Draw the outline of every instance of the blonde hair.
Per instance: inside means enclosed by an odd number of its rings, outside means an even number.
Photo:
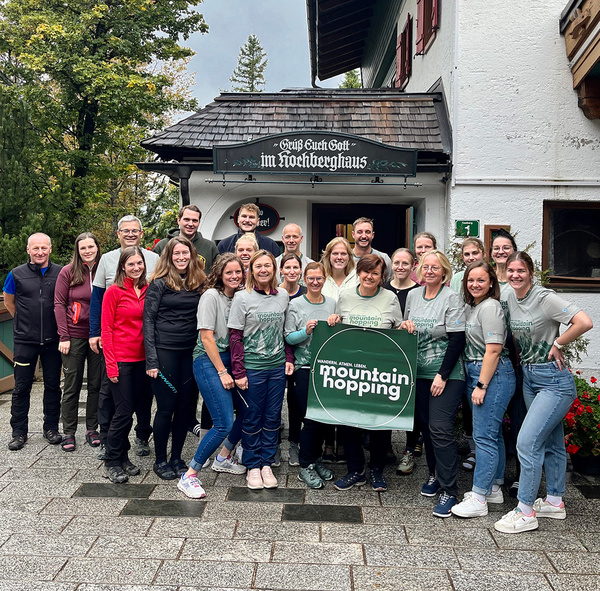
[[[251,293],[258,285],[253,273],[253,267],[257,259],[266,256],[271,260],[273,268],[273,272],[269,287],[272,290],[277,288],[277,266],[275,258],[273,254],[265,250],[260,250],[254,254],[250,260],[246,280],[246,290]]]
[[[323,264],[325,271],[325,276],[328,277],[332,276],[332,269],[330,259],[332,250],[339,244],[344,245],[349,257],[348,263],[345,268],[345,273],[347,277],[354,268],[355,266],[352,249],[348,240],[339,236],[332,239],[327,245],[321,256],[321,263]]]
[[[235,242],[234,251],[236,253],[239,242],[250,242],[253,246],[255,251],[259,251],[259,246],[254,234],[249,232],[241,235],[239,239]]]
[[[448,259],[444,253],[440,251],[434,249],[428,251],[424,253],[420,260],[415,272],[420,281],[422,281],[422,272],[423,262],[426,257],[433,255],[437,257],[438,261],[444,272],[444,275],[441,282],[445,283],[449,282],[452,277],[452,268],[450,263]]]

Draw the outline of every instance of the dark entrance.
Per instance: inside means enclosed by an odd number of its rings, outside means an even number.
[[[373,247],[390,255],[398,248],[409,246],[412,235],[412,207],[407,205],[381,204],[322,204],[312,203],[312,231],[311,258],[319,260],[322,252],[331,239],[339,235],[346,237],[353,244],[351,232],[353,222],[360,217],[368,217],[374,220],[375,237],[373,241]]]

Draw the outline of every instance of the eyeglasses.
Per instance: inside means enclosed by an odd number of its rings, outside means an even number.
[[[436,265],[432,266],[426,265],[424,265],[421,267],[422,271],[428,272],[426,271],[439,272],[441,269],[441,267]]]
[[[320,283],[325,281],[325,278],[323,277],[308,277],[307,279],[306,277],[306,282],[311,283]]]
[[[508,245],[506,246],[494,246],[492,249],[493,252],[497,252],[501,251],[506,252],[510,252],[514,250],[512,246]]]
[[[141,233],[141,230],[137,229],[125,229],[121,230],[117,230],[122,234],[127,235],[137,235]]]

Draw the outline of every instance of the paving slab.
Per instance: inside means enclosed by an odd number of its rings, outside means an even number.
[[[293,542],[280,541],[275,542],[272,562],[279,563],[293,564],[293,563],[330,565],[334,564],[349,565],[364,565],[364,558],[361,544],[353,543],[335,543]]]
[[[413,568],[438,569],[442,569],[459,568],[459,563],[453,551],[450,549],[443,552],[433,551],[431,547],[427,548],[416,546],[394,546],[365,544],[364,548],[367,566],[389,566]]]
[[[459,560],[461,568],[465,570],[508,572],[513,572],[517,563],[521,571],[526,572],[553,572],[552,566],[545,555],[541,552],[514,550],[500,550],[478,549],[462,548],[459,543],[454,550]]]
[[[75,469],[61,469],[55,468],[37,469],[33,470],[26,468],[15,467],[5,471],[0,478],[0,482],[42,481],[51,481],[54,483],[63,483],[67,482],[73,478],[78,471]]]
[[[203,520],[210,520],[235,519],[255,521],[281,521],[283,509],[283,505],[279,503],[249,503],[232,503],[208,504],[203,515]]]
[[[266,523],[250,522],[240,522],[235,531],[235,539],[264,540],[288,540],[318,542],[320,539],[319,523],[287,522],[270,522]]]
[[[529,533],[525,536],[521,535],[509,535],[503,534],[494,530],[491,533],[498,547],[502,549],[529,550],[556,550],[558,545],[561,549],[566,551],[585,552],[586,548],[577,535],[573,533],[561,532],[559,535],[555,532],[540,531],[539,529]]]
[[[243,540],[205,539],[190,539],[186,541],[180,556],[180,560],[197,560],[199,556],[215,559],[222,561],[239,562],[269,562],[271,559],[273,541]]]
[[[436,541],[436,545],[452,547],[459,545],[463,547],[485,548],[494,549],[497,547],[495,542],[488,529],[469,528],[470,521],[465,523],[450,524],[444,523],[447,527],[441,527],[438,525],[406,525],[405,527],[409,545],[424,546],[430,546],[433,539]]]
[[[74,516],[68,524],[63,533],[70,535],[84,535],[90,532],[99,535],[125,535],[142,536],[146,535],[152,523],[152,518],[146,517],[138,517],[130,516],[126,517],[82,516]]]
[[[162,538],[150,537],[108,536],[99,536],[87,554],[87,558],[101,558],[126,557],[134,559],[150,559],[171,560],[177,558],[185,541],[185,537],[166,537]]]
[[[40,512],[41,515],[67,515],[118,516],[121,512],[127,503],[127,499],[97,498],[90,498],[77,497],[73,498],[56,498],[51,500]]]
[[[331,505],[344,505],[349,506],[353,505],[360,506],[371,506],[380,507],[381,503],[380,494],[385,497],[385,493],[380,493],[370,490],[354,489],[342,492],[338,491],[331,487],[331,488],[319,490],[306,490],[306,504]]]
[[[73,496],[79,497],[92,498],[99,497],[139,499],[147,499],[154,489],[154,486],[149,484],[134,484],[130,483],[118,484],[106,483],[84,483],[77,486],[76,491]]]
[[[224,582],[235,588],[243,587],[251,588],[255,569],[254,563],[234,562],[203,562],[189,560],[183,566],[181,561],[165,561],[160,568],[155,580],[155,585],[188,585],[193,581],[195,588],[204,586],[209,587],[221,586]]]
[[[50,537],[46,535],[13,534],[6,543],[0,547],[0,554],[18,555],[25,556],[61,556],[67,558],[71,556],[84,556],[96,540],[96,535],[80,536],[69,536],[61,535]]]
[[[251,490],[246,487],[231,487],[227,496],[227,501],[234,502],[258,502],[281,503],[303,503],[305,495],[302,490],[282,488],[273,489]]]
[[[0,557],[0,571],[2,579],[16,580],[27,584],[37,582],[38,588],[40,588],[40,581],[52,581],[63,567],[67,561],[67,557],[40,556],[4,555]]]
[[[56,578],[57,581],[63,581],[117,584],[148,584],[152,583],[160,565],[161,560],[143,560],[116,558],[108,560],[100,560],[92,558],[70,558]]]
[[[29,481],[10,482],[9,485],[0,492],[0,499],[8,498],[24,500],[31,499],[39,499],[42,497],[48,497],[52,498],[61,497],[71,497],[79,487],[79,483],[70,483],[40,480],[36,480],[34,485]]]
[[[558,572],[559,573],[588,574],[600,575],[600,553],[592,552],[570,553],[572,552],[554,552],[548,551],[546,554]]]
[[[122,511],[122,515],[129,516],[178,517],[201,517],[206,507],[205,503],[200,500],[160,500],[138,499],[131,499],[126,505]]]
[[[326,522],[359,523],[362,521],[361,512],[361,508],[356,506],[351,506],[309,505],[285,505],[284,509],[283,518],[286,521],[309,521]]]
[[[177,481],[174,481],[169,484],[157,484],[148,498],[151,500],[192,500],[177,489]],[[211,501],[222,502],[226,500],[227,492],[228,492],[226,488],[216,488],[212,487],[207,493],[207,496],[201,501]]]
[[[352,587],[350,567],[346,566],[334,565],[324,568],[318,565],[270,564],[258,564],[253,588],[260,589],[322,591],[350,591]]]
[[[4,580],[0,580],[0,591],[40,591],[41,584],[37,581],[24,581],[20,580],[14,581]],[[74,591],[77,587],[77,583],[57,583],[45,581],[43,585],[43,591]]]
[[[554,591],[598,591],[599,587],[598,575],[586,575],[564,574],[547,574],[546,576],[552,586]]]
[[[154,520],[147,534],[149,536],[158,536],[162,537],[171,536],[179,536],[184,535],[186,539],[200,538],[215,539],[233,539],[237,521],[233,520],[225,520],[209,522],[201,521],[196,518],[186,517],[181,517],[176,519],[159,517]]]
[[[552,588],[545,576],[541,574],[530,573],[521,571],[517,574],[513,573],[490,573],[459,571],[450,570],[449,574],[455,591],[480,591],[490,589],[509,589],[512,591],[552,591]]]
[[[37,534],[43,534],[51,536],[61,533],[73,517],[64,515],[58,516],[40,516],[35,514],[13,513],[0,513],[0,533],[6,534],[35,532]]]
[[[453,591],[452,585],[446,572],[442,570],[430,570],[407,567],[356,567],[352,567],[352,573],[355,591],[432,591]]]
[[[404,526],[387,525],[350,524],[344,523],[323,523],[321,526],[321,540],[324,542],[347,543],[360,543],[403,545],[407,545],[407,538]]]

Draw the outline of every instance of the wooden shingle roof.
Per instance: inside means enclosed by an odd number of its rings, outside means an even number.
[[[393,89],[293,89],[275,93],[223,93],[204,108],[154,136],[143,141],[142,146],[158,154],[163,161],[177,160],[184,161],[205,160],[212,155],[212,146],[241,143],[264,136],[305,130],[338,132],[357,135],[390,145],[417,149],[422,152],[450,155],[450,136],[443,98],[438,94],[405,94]]]

